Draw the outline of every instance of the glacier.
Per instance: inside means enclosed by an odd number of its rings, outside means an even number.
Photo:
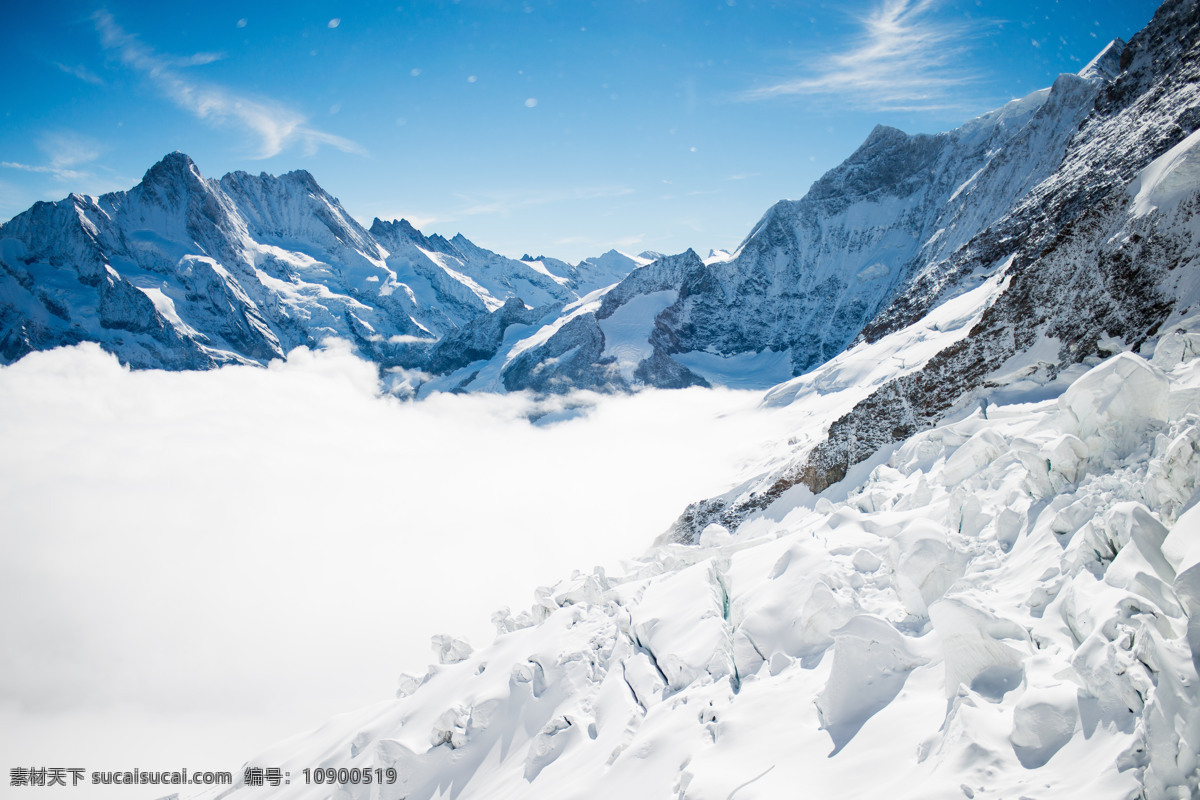
[[[734,531],[710,524],[694,545],[663,541],[618,570],[582,572],[537,590],[527,610],[495,613],[496,640],[473,650],[446,637],[434,637],[436,660],[423,674],[401,676],[396,698],[341,716],[314,732],[253,756],[246,765],[282,768],[293,781],[269,792],[279,798],[589,797],[621,792],[634,796],[705,798],[790,796],[797,788],[842,797],[1193,798],[1200,778],[1200,708],[1196,694],[1200,648],[1195,629],[1200,523],[1200,318],[1194,317],[1159,339],[1150,358],[1126,352],[1088,363],[915,434],[820,496],[801,487]],[[304,768],[397,769],[396,784],[328,786],[300,781]],[[252,797],[265,789],[247,785],[220,797]]]

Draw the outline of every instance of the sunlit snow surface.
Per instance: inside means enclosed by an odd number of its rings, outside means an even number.
[[[1200,612],[1200,520],[1196,504],[1200,466],[1200,335],[1170,330],[1150,358],[1120,353],[1057,387],[1058,396],[1025,403],[1014,395],[913,436],[843,491],[842,501],[810,497],[743,527],[736,536],[710,526],[698,547],[662,545],[618,569],[580,573],[536,592],[532,609],[494,617],[500,633],[492,645],[448,654],[443,663],[400,681],[401,695],[255,756],[253,764],[289,769],[293,785],[269,790],[270,797],[329,797],[332,790],[295,780],[306,766],[396,767],[401,780],[390,787],[343,786],[337,798],[655,797],[718,798],[1125,798],[1141,790],[1151,799],[1195,796],[1200,739],[1199,642],[1187,623]],[[265,790],[247,787],[232,797],[260,797]]]

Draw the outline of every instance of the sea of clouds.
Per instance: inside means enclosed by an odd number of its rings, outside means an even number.
[[[410,403],[380,393],[377,369],[337,343],[320,350],[300,349],[266,368],[228,367],[204,373],[127,370],[93,344],[35,354],[0,370],[0,637],[0,747],[14,766],[82,766],[88,769],[237,769],[253,752],[340,712],[389,698],[401,670],[420,674],[433,659],[429,636],[449,632],[482,646],[492,637],[491,611],[529,607],[534,587],[642,552],[692,500],[723,491],[746,474],[769,443],[787,440],[787,413],[762,410],[757,393],[717,390],[649,391],[630,396],[440,395]],[[80,788],[71,797],[100,797]]]

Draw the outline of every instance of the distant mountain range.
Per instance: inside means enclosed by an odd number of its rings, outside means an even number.
[[[351,340],[363,356],[377,362],[395,392],[532,390],[549,392],[719,385],[766,388],[832,359],[865,332],[868,337],[908,320],[1000,267],[1008,253],[1003,247],[963,268],[1035,189],[1057,178],[1084,142],[1077,133],[1120,71],[1124,44],[1116,40],[1082,71],[942,135],[911,135],[879,126],[847,161],[821,178],[800,200],[777,202],[733,253],[626,256],[616,251],[573,265],[547,257],[507,259],[462,237],[426,236],[404,220],[360,225],[306,172],[254,176],[240,172],[208,180],[182,152],[167,155],[130,191],[37,204],[0,228],[0,356],[8,363],[29,351],[93,340],[136,368],[201,369],[232,362],[264,362],[333,335]],[[1114,143],[1103,159],[1119,150],[1124,173],[1140,162]]]
[[[923,304],[954,256],[1063,165],[1071,139],[1119,68],[1123,44],[1117,40],[1082,71],[945,134],[912,136],[879,126],[847,161],[820,179],[801,200],[776,203],[734,253],[627,256],[616,251],[573,265],[547,257],[510,259],[479,247],[464,237],[426,236],[403,220],[361,226],[306,172],[254,176],[239,172],[207,180],[186,154],[170,153],[130,191],[39,204],[0,227],[0,357],[9,362],[29,351],[94,340],[134,367],[190,369],[284,357],[290,349],[334,336],[351,339],[365,357],[402,376],[392,381],[395,390],[611,390],[717,384],[766,387],[820,365],[843,350],[868,326],[873,330],[898,313],[894,301]]]
[[[0,227],[0,354],[7,363],[30,351],[92,340],[136,368],[199,369],[240,362],[264,363],[300,345],[314,346],[330,335],[355,340],[363,354],[388,364],[414,342],[425,348],[519,295],[538,307],[559,307],[600,286],[612,283],[647,259],[613,253],[573,266],[551,259],[514,261],[478,247],[464,238],[426,237],[403,220],[387,223],[377,220],[367,232],[303,170],[277,177],[233,172],[218,181],[204,178],[189,157],[176,151],[153,166],[135,188],[98,197],[72,195],[63,201],[37,204]]]

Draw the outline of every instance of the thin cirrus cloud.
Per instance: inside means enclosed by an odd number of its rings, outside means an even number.
[[[89,70],[85,67],[81,65],[71,66],[58,62],[52,62],[60,71],[73,76],[87,83],[94,85],[105,85],[103,79]]]
[[[0,167],[34,173],[49,174],[60,180],[77,180],[90,177],[88,172],[79,168],[96,160],[101,155],[101,146],[94,139],[74,132],[55,132],[42,135],[36,143],[45,158],[45,163],[36,165],[10,161],[0,161]]]
[[[364,148],[352,140],[316,129],[308,125],[307,117],[278,103],[249,98],[218,85],[196,82],[185,77],[177,70],[214,62],[223,57],[221,53],[198,53],[184,58],[174,58],[160,55],[119,26],[109,12],[99,11],[93,15],[93,21],[105,48],[116,52],[124,64],[144,74],[175,104],[198,117],[220,126],[240,127],[257,138],[259,158],[269,158],[298,143],[309,155],[325,144],[350,153],[365,154]]]
[[[958,107],[965,104],[962,92],[977,79],[957,66],[967,41],[976,31],[975,24],[934,19],[935,0],[885,0],[875,10],[861,20],[861,30],[844,50],[826,54],[810,62],[806,74],[743,92],[739,99],[750,101],[792,96],[837,96],[843,101],[861,108],[892,111],[932,111]]]
[[[32,165],[19,162],[5,161],[0,161],[0,167],[34,173],[49,174],[63,180],[74,180],[82,177],[86,174],[77,170],[62,168],[58,168],[47,165]]]

